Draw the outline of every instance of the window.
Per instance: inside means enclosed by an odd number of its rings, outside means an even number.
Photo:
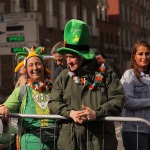
[[[91,17],[93,18],[91,18],[92,22],[92,27],[96,28],[96,16],[95,12],[92,12],[91,16],[92,15]]]
[[[99,36],[99,30],[96,25],[96,15],[95,11],[92,11],[91,14],[91,24],[92,36],[97,36],[95,37]]]
[[[144,27],[144,25],[146,22],[144,18],[145,18],[143,14],[141,14],[141,25],[140,23],[141,27]]]
[[[4,13],[4,3],[0,2],[0,12],[1,14]]]
[[[14,12],[20,12],[21,8],[20,10],[20,0],[11,0],[11,10],[12,14]]]
[[[103,44],[104,42],[104,35],[102,31],[100,34],[100,43]]]
[[[50,15],[54,14],[53,13],[53,1],[51,0],[46,0],[46,12]],[[31,0],[31,1],[32,1],[33,0]]]
[[[60,2],[60,20],[61,18],[60,23],[60,29],[63,30],[64,30],[64,29],[66,22],[66,2],[63,0],[61,1]]]
[[[37,0],[30,0],[30,11],[37,11],[38,7],[38,5]]]
[[[115,44],[118,45],[119,43],[119,38],[117,34],[115,37]]]
[[[101,9],[99,4],[98,2],[96,7],[97,9],[97,19],[100,19],[100,13],[101,13],[100,9]]]
[[[127,8],[127,22],[130,22],[130,9],[128,5]]]
[[[86,22],[87,22],[87,11],[85,7],[83,7],[83,13],[82,11],[83,17],[83,21]]]
[[[65,1],[61,1],[60,5],[61,5],[60,9],[61,8],[60,14],[62,19],[63,18],[66,18],[66,5]]]
[[[124,8],[124,4],[122,2],[121,9],[122,7],[121,11],[123,11],[121,13],[122,17],[122,21],[126,20],[125,19],[125,13]]]
[[[131,10],[131,22],[134,23],[135,21],[134,12],[135,11]]]
[[[109,44],[109,35],[110,34],[106,33],[106,43]]]
[[[122,44],[124,48],[126,46],[125,41],[125,30],[123,30],[122,33],[122,39],[123,43]]]
[[[110,38],[110,44],[114,45],[112,44],[114,44],[113,35],[111,33]]]
[[[0,88],[1,86],[1,75],[2,77],[1,72],[1,55],[0,58]]]
[[[142,6],[142,1],[144,0],[139,0],[140,5]]]
[[[131,45],[131,35],[129,30],[128,32],[128,47],[132,46]]]
[[[105,21],[107,20],[107,11],[105,7],[103,7],[101,8],[102,14],[101,12],[102,16],[102,20]]]
[[[138,25],[138,18],[139,16],[137,15],[139,14],[135,12],[135,24]]]
[[[51,0],[46,0],[46,27],[49,28],[53,28],[54,24],[53,15],[53,1]]]
[[[128,31],[126,31],[125,34],[125,44],[127,48],[129,44],[128,43]]]
[[[150,8],[150,2],[147,0],[146,3],[147,10],[149,10]]]
[[[72,18],[77,19],[77,7],[75,3],[73,3],[72,6]]]
[[[143,7],[146,8],[146,0],[143,0]]]

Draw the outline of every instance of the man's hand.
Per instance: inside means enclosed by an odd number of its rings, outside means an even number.
[[[82,109],[84,110],[78,111],[71,110],[70,114],[70,118],[72,118],[76,124],[77,123],[82,124],[83,122],[91,120],[95,120],[96,118],[96,112],[90,108],[83,105],[82,104]]]
[[[82,109],[84,109],[78,113],[78,117],[86,117],[86,120],[95,120],[96,118],[96,112],[90,108],[86,106],[82,105]]]
[[[70,118],[72,118],[73,119],[75,123],[82,124],[86,119],[86,118],[82,116],[83,117],[79,117],[78,114],[80,114],[81,111],[77,111],[71,110],[70,114]]]

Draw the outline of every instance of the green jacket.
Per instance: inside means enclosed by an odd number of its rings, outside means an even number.
[[[13,113],[18,113],[19,111],[19,105],[20,105],[19,101],[20,89],[22,88],[18,87],[17,88],[16,87],[12,93],[4,103],[4,105],[8,107],[10,112]],[[23,113],[25,109],[26,103],[27,92],[26,92],[23,98],[22,103],[20,110],[20,113]]]
[[[68,69],[63,70],[59,76],[56,79],[53,84],[53,87],[51,93],[51,98],[49,102],[49,107],[51,111],[56,114],[61,115],[68,118],[71,110],[82,110],[81,106],[82,104],[89,107],[94,110],[96,111],[97,119],[88,123],[88,129],[91,134],[101,133],[102,136],[103,128],[105,132],[110,132],[113,136],[112,138],[116,137],[115,136],[115,132],[114,123],[112,122],[108,122],[102,123],[96,120],[100,118],[108,116],[117,116],[121,113],[123,105],[123,101],[125,96],[122,85],[121,84],[118,77],[117,76],[109,66],[108,65],[104,76],[104,84],[100,86],[94,90],[89,90],[86,86],[75,83],[75,82],[72,78],[68,76]],[[99,67],[99,66],[96,61],[97,60],[91,60],[87,65],[80,67],[76,73],[79,77],[89,77],[93,79],[95,78],[96,74],[98,74],[97,68]],[[78,128],[83,127],[87,128],[85,122],[83,125],[79,125],[75,124],[75,130]],[[74,131],[77,137],[79,133],[79,131],[81,135],[82,130],[78,131]],[[113,139],[111,143],[115,143],[117,142]],[[66,134],[69,130],[65,130],[64,134]],[[66,125],[62,124],[62,129]],[[71,133],[68,133],[68,137],[69,136],[71,136]],[[60,132],[60,138],[61,136],[62,131]],[[65,135],[64,136],[63,134],[63,136],[65,140]],[[68,144],[64,144],[65,146]],[[81,142],[84,143],[84,141]],[[104,129],[103,127],[104,124]],[[110,143],[109,144],[111,147]]]
[[[53,87],[51,93],[51,98],[49,103],[49,107],[53,112],[53,113],[61,115],[66,117],[69,118],[70,111],[73,109],[76,110],[81,110],[81,105],[89,106],[92,109],[96,111],[97,117],[98,118],[104,117],[107,116],[115,116],[120,115],[121,111],[122,111],[123,101],[124,97],[125,97],[122,85],[121,84],[118,77],[112,70],[108,65],[107,68],[105,76],[105,82],[103,86],[99,87],[95,90],[88,90],[86,86],[80,85],[75,83],[68,75],[68,69],[64,69],[60,75],[56,80],[53,85]],[[90,76],[94,78],[98,72],[96,70],[95,72],[97,65],[96,67],[95,61],[90,62],[90,63],[79,70],[78,71],[79,76],[86,77]]]

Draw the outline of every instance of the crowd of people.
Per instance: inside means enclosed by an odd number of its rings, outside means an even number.
[[[24,75],[21,76],[12,93],[4,103],[0,105],[0,113],[7,121],[10,113],[35,114],[57,114],[65,117],[68,119],[63,120],[28,118],[19,119],[18,126],[18,132],[16,140],[16,150],[23,150],[37,150],[89,150],[117,150],[118,141],[117,140],[115,130],[115,125],[113,121],[100,121],[99,119],[109,116],[140,117],[149,121],[150,103],[150,44],[145,41],[137,41],[133,47],[131,54],[131,67],[125,71],[120,79],[112,68],[107,63],[101,55],[96,55],[90,47],[90,33],[88,25],[81,20],[71,19],[67,23],[64,29],[64,39],[56,44],[52,49],[51,53],[54,57],[57,66],[53,78],[50,77],[50,70],[46,68],[44,59],[45,55],[42,55],[43,47],[31,48],[26,48],[27,52],[26,55],[19,53],[15,54],[18,60],[22,59],[15,68],[15,72],[20,70],[24,70]],[[125,150],[150,150],[150,127],[144,123],[126,122],[122,122],[122,137]]]

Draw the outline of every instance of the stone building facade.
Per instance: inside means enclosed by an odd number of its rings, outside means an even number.
[[[85,21],[89,25],[90,29],[90,33],[91,47],[97,54],[102,54],[105,58],[107,62],[111,65],[120,78],[125,69],[129,66],[131,49],[134,43],[138,40],[145,40],[150,42],[150,0],[81,0],[14,0],[0,0],[0,95],[8,96],[14,88],[15,83],[19,74],[15,75],[14,70],[16,63],[15,58],[15,54],[11,52],[12,48],[17,48],[25,46],[45,46],[45,53],[50,54],[50,51],[56,42],[63,40],[63,30],[65,25],[67,21],[73,18]],[[15,31],[11,32],[6,30],[8,26],[23,26],[24,30],[20,31]],[[16,36],[20,35],[25,37],[23,41],[16,42],[13,37],[14,42],[6,41],[12,36]],[[55,67],[54,61],[46,62],[47,67],[53,71]],[[31,25],[26,22],[30,21]]]

